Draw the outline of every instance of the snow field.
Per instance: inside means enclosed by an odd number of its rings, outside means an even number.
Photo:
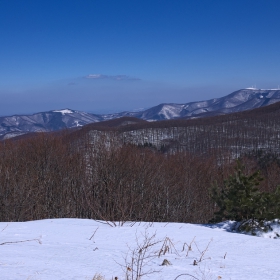
[[[83,219],[52,219],[39,221],[0,223],[0,241],[1,245],[0,264],[0,280],[22,280],[91,279],[97,273],[104,275],[109,280],[117,276],[120,280],[124,279],[124,271],[131,258],[131,251],[137,248],[137,242],[141,245],[145,238],[155,235],[154,241],[160,241],[151,247],[149,254],[158,254],[166,237],[170,239],[168,252],[164,255],[150,259],[147,265],[143,267],[144,272],[149,270],[161,272],[145,275],[142,279],[163,280],[174,280],[178,275],[186,273],[193,275],[199,279],[230,279],[234,280],[251,279],[261,280],[268,279],[280,279],[280,268],[278,262],[280,243],[279,239],[264,238],[227,232],[223,227],[209,227],[205,225],[184,224],[176,223],[138,223],[133,225],[128,223],[121,227],[113,227],[96,221]],[[187,253],[187,248],[182,252],[184,243],[190,244],[194,238],[192,250]],[[193,265],[194,260],[199,260],[203,252],[209,245],[203,256],[203,260],[197,265]],[[165,258],[172,264],[168,266],[160,266]],[[178,278],[178,280],[194,279],[186,275]],[[27,240],[32,241],[21,242]]]

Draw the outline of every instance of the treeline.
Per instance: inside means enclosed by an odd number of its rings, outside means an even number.
[[[76,135],[68,133],[52,134],[40,133],[34,136],[16,140],[9,140],[0,143],[0,221],[21,221],[51,218],[86,218],[113,221],[151,221],[204,223],[212,218],[215,211],[215,205],[210,196],[210,190],[214,184],[222,188],[224,179],[234,172],[235,163],[230,154],[226,154],[218,149],[211,153],[195,153],[191,151],[180,151],[169,153],[164,153],[149,146],[140,146],[128,143],[122,143],[116,132],[99,132]],[[249,171],[260,169],[264,180],[259,188],[271,192],[280,182],[279,156],[273,152],[270,157],[256,152],[243,156],[242,161]]]

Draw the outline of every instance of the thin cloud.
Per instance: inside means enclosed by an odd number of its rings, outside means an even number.
[[[90,74],[86,76],[85,77],[85,78],[90,79],[105,79],[109,77],[110,76],[99,74]]]
[[[138,78],[133,77],[126,75],[112,75],[96,74],[90,74],[84,77],[88,79],[98,80],[103,79],[107,79],[119,81],[124,80],[141,80]]]

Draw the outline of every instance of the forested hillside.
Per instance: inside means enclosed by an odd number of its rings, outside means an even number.
[[[183,121],[169,121],[153,123],[142,122],[136,123],[127,119],[115,121],[115,125],[107,122],[85,127],[79,131],[68,131],[57,133],[38,133],[28,137],[11,139],[0,143],[0,221],[20,221],[50,218],[59,218],[72,217],[98,219],[114,221],[158,221],[204,223],[212,219],[216,209],[209,193],[214,184],[222,189],[224,180],[234,172],[235,160],[238,156],[248,172],[259,170],[264,179],[259,187],[262,190],[272,192],[280,184],[279,125],[280,103],[247,112],[223,116]]]
[[[146,122],[142,121],[136,122],[126,125],[118,125],[117,120],[88,125],[75,134],[79,137],[87,135],[93,139],[103,131],[103,135],[107,135],[106,131],[112,133],[117,136],[122,144],[129,143],[144,146],[154,146],[156,149],[168,152],[185,151],[197,154],[216,154],[218,149],[225,157],[229,152],[231,157],[236,158],[245,152],[256,150],[270,151],[278,153],[280,144],[280,101],[279,103],[256,109],[227,115],[187,120],[174,120],[155,122]],[[122,119],[127,122],[129,118],[122,118],[118,121],[120,124]]]

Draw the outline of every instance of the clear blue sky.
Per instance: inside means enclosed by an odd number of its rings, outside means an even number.
[[[55,109],[68,108],[98,113],[147,108],[164,102],[183,103],[223,96],[239,89],[255,85],[259,88],[274,88],[280,86],[280,1],[256,0],[121,0],[0,0],[0,115],[31,113]]]

